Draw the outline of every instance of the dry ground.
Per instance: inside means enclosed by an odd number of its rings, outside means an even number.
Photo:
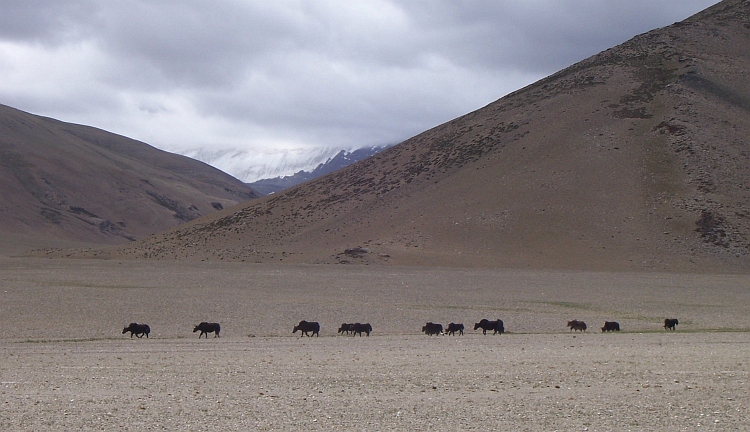
[[[438,269],[352,266],[312,266],[21,259],[0,257],[0,396],[0,430],[491,430],[747,430],[750,402],[747,365],[750,358],[750,276]],[[468,333],[462,337],[426,337],[418,329],[427,321],[465,323]],[[504,319],[509,334],[486,337],[470,329],[482,317]],[[371,322],[375,330],[370,338],[336,336],[338,324],[353,321]],[[299,338],[291,334],[292,325],[301,319],[318,320],[322,324],[321,338]],[[198,340],[191,326],[202,320],[222,322],[222,338]],[[149,323],[152,328],[151,339],[131,339],[120,331],[130,321]],[[570,334],[564,322],[575,318],[589,322],[589,333]],[[605,319],[620,321],[623,332],[602,335],[598,330]],[[667,316],[681,319],[676,332],[665,332],[659,323]]]

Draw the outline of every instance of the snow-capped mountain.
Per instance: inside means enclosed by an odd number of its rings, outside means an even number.
[[[324,175],[332,172],[373,155],[385,149],[390,146],[374,146],[352,150],[340,150],[334,157],[330,158],[319,164],[312,170],[301,170],[289,176],[279,176],[272,178],[263,179],[249,183],[252,188],[263,195],[278,192],[284,189]]]
[[[321,164],[333,158],[341,152],[353,152],[357,150],[326,147],[316,147],[312,148],[278,149],[224,149],[216,150],[204,149],[176,151],[174,152],[202,161],[223,171],[247,183],[269,178],[289,176],[300,171],[312,171]]]

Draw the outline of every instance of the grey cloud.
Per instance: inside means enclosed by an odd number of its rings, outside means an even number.
[[[585,0],[462,1],[456,0],[289,1],[117,0],[41,0],[32,2],[0,0],[0,102],[65,120],[96,125],[168,148],[222,147],[288,142],[312,146],[330,145],[347,146],[392,143],[477,108],[539,78],[647,30],[679,20],[710,5],[713,0],[631,0],[627,1]],[[60,73],[45,73],[52,64]],[[68,51],[74,60],[66,61]]]
[[[692,0],[676,1],[630,0],[626,2],[594,0],[553,0],[495,1],[490,0],[466,2],[440,1],[404,1],[400,2],[414,19],[418,31],[428,37],[425,47],[462,63],[493,69],[500,65],[536,73],[548,73],[622,42],[640,33],[686,18],[690,11],[696,12],[715,2],[711,0]]]
[[[152,68],[152,73],[174,86],[197,87],[223,87],[231,84],[247,68],[247,61],[261,49],[274,49],[268,43],[249,37],[249,28],[253,34],[268,39],[269,35],[264,30],[256,15],[242,10],[228,10],[219,2],[198,2],[197,6],[190,2],[176,2],[165,5],[146,3],[138,3],[109,10],[105,17],[107,28],[102,41],[106,50],[116,56]]]
[[[94,0],[63,1],[55,0],[38,0],[30,1],[8,0],[0,0],[0,38],[15,41],[33,42],[51,45],[59,45],[91,35],[91,25],[96,19],[98,8]]]

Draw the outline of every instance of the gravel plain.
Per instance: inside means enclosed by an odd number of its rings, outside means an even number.
[[[0,396],[0,430],[557,430],[622,431],[750,430],[748,363],[750,356],[750,277],[739,275],[562,272],[389,267],[258,265],[1,258],[0,267]],[[466,335],[426,337],[418,332],[425,321],[465,323]],[[370,338],[341,336],[335,332],[341,322],[370,322],[375,330]],[[483,336],[472,324],[482,318],[503,318],[508,334]],[[191,327],[202,320],[222,323],[222,337],[198,340]],[[320,338],[301,338],[290,331],[300,319],[320,321],[322,328]],[[151,324],[151,338],[132,338],[120,332],[131,321]],[[589,322],[588,333],[571,333],[564,325],[571,318]],[[623,332],[600,333],[603,320],[619,321]],[[681,319],[676,332],[667,332],[660,326],[665,316]]]

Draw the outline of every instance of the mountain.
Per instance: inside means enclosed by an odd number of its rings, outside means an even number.
[[[311,171],[301,170],[290,176],[282,176],[266,179],[262,179],[248,184],[261,195],[267,195],[272,193],[276,193],[288,188],[321,176],[328,174],[378,153],[389,146],[373,146],[350,151],[346,150],[342,150],[332,158],[328,158],[325,162],[319,164]]]
[[[0,234],[5,244],[10,238],[33,245],[53,244],[58,241],[108,244],[137,239],[258,196],[251,188],[238,180],[202,162],[162,151],[140,142],[90,127],[66,123],[38,116],[0,105],[0,189],[2,193],[0,204]]]
[[[362,161],[315,180],[106,252],[105,256],[209,260],[469,266],[603,270],[718,271],[749,271],[750,261],[750,1],[726,0],[684,21],[639,36],[578,63],[466,115],[436,127]],[[80,251],[79,257],[101,252]]]
[[[330,147],[301,147],[299,148],[229,149],[199,149],[178,151],[178,153],[204,162],[220,169],[247,183],[251,183],[263,179],[287,176],[300,171],[311,171],[320,164],[336,156],[342,149]]]

